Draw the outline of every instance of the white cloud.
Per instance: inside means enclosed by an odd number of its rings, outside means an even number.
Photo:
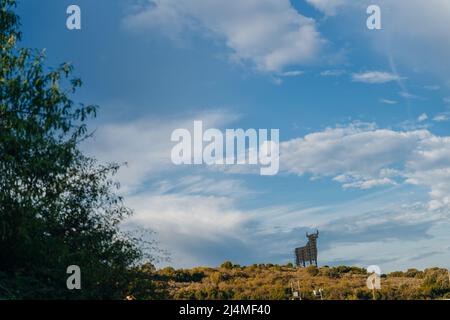
[[[418,118],[417,121],[422,122],[428,120],[428,115],[425,113],[421,114]]]
[[[244,231],[245,226],[249,219],[244,212],[236,209],[236,198],[211,194],[199,194],[183,191],[166,193],[148,191],[136,195],[127,197],[126,204],[134,209],[135,213],[126,222],[125,227],[133,229],[137,226],[155,231],[157,240],[169,253],[172,260],[170,264],[179,267],[189,267],[201,265],[217,265],[224,260],[233,258],[233,251],[240,255],[245,255],[245,246],[246,235]]]
[[[329,128],[323,131],[309,134],[302,138],[292,140],[281,143],[281,155],[280,162],[283,171],[300,175],[308,174],[314,177],[329,177],[340,184],[345,188],[369,189],[373,187],[406,183],[428,188],[430,200],[429,205],[431,210],[450,209],[450,137],[438,137],[425,130],[418,130],[401,132],[388,129],[379,129],[374,125],[357,123],[345,127]]]
[[[335,77],[340,76],[346,73],[346,71],[344,70],[337,69],[335,70],[326,70],[321,72],[320,75],[324,77]]]
[[[414,99],[423,100],[425,99],[417,95],[409,93],[409,92],[404,91],[400,91],[399,94],[402,97],[406,99]]]
[[[360,177],[350,176],[341,176],[334,177],[333,181],[334,180],[342,184],[343,189],[351,188],[362,189],[362,190],[369,189],[382,186],[397,185],[395,181],[386,177],[378,179],[365,179]]]
[[[225,234],[231,235],[236,233],[238,228],[245,220],[245,215],[233,207],[234,201],[227,197],[192,195],[182,193],[170,194],[160,194],[144,193],[129,197],[128,196],[127,201],[136,211],[129,222],[152,228],[162,234],[169,234],[172,236],[191,236],[195,235],[209,241],[217,241]]]
[[[289,173],[301,176],[308,175],[312,180],[327,178],[339,183],[345,189],[369,189],[386,186],[413,185],[429,189],[429,200],[428,207],[432,210],[450,210],[450,143],[450,137],[440,137],[434,135],[426,129],[414,129],[402,131],[378,128],[375,124],[355,122],[346,126],[339,126],[308,134],[304,137],[281,142],[280,147],[280,168],[282,173]],[[246,167],[242,167],[239,174],[252,174],[255,172]],[[418,117],[419,122],[429,118],[425,113]],[[239,173],[230,169],[222,172],[234,174]]]
[[[411,154],[419,141],[430,134],[426,131],[398,132],[385,129],[378,129],[375,125],[355,123],[345,127],[329,128],[323,131],[309,134],[302,138],[283,142],[281,146],[282,150],[280,162],[282,166],[287,171],[301,175],[308,174],[319,176],[336,176],[344,173],[348,175],[359,179],[370,180],[379,176],[380,170],[389,168],[395,164],[405,160],[405,155]]]
[[[437,115],[433,118],[434,121],[439,122],[446,122],[450,120],[450,113],[448,112],[443,112],[445,113],[441,113]]]
[[[102,162],[110,162],[127,163],[119,171],[116,177],[121,183],[123,193],[133,193],[143,185],[152,176],[168,170],[174,170],[174,166],[171,161],[171,151],[173,144],[170,139],[173,130],[180,128],[192,129],[194,120],[202,120],[207,127],[219,127],[237,118],[232,114],[220,111],[212,111],[201,114],[169,119],[157,119],[153,118],[141,119],[123,123],[119,122],[100,125],[97,129],[93,139],[89,139],[84,143],[83,148],[88,154],[93,155]]]
[[[282,142],[280,146],[280,165],[282,171],[299,175],[310,175],[315,178],[328,177],[339,183],[345,188],[369,189],[374,187],[399,184],[405,182],[429,188],[431,200],[436,208],[447,204],[444,185],[450,185],[448,170],[450,170],[450,138],[434,136],[428,130],[397,131],[378,128],[375,124],[354,123],[349,125],[312,133],[300,138]],[[99,128],[94,139],[83,147],[89,154],[93,154],[102,162],[114,161],[128,162],[128,166],[119,171],[118,179],[122,184],[125,194],[136,194],[144,184],[164,172],[172,172],[181,170],[170,162],[170,155],[173,144],[170,140],[172,130],[178,128],[191,128],[194,119],[201,119],[210,127],[220,127],[236,118],[221,112],[202,115],[170,120],[141,120],[128,123],[108,124]],[[177,184],[185,196],[206,196],[212,194],[217,197],[235,198],[242,194],[249,194],[238,180],[215,181],[204,175],[194,175],[192,169],[189,175]],[[236,174],[235,170],[208,170],[209,173]],[[441,114],[434,118],[436,122],[450,119],[449,114]],[[162,182],[158,188],[167,192],[169,188]],[[253,168],[245,168],[244,173],[252,173]],[[418,121],[425,121],[426,115],[419,116]]]
[[[317,30],[315,21],[300,14],[291,4],[289,0],[242,0],[237,2],[226,0],[209,1],[205,0],[149,0],[147,5],[138,12],[125,18],[124,23],[128,28],[140,30],[161,30],[173,38],[179,37],[186,30],[202,30],[223,40],[232,51],[232,58],[237,61],[251,61],[257,69],[263,72],[276,73],[283,71],[288,66],[308,63],[315,60],[325,42]]]
[[[398,103],[398,102],[393,100],[387,99],[380,99],[379,101],[384,104],[394,105]]]
[[[331,16],[335,15],[338,8],[345,4],[345,0],[306,0],[308,3],[327,14],[327,15]]]
[[[351,76],[354,82],[359,82],[371,84],[381,84],[389,82],[403,80],[404,78],[398,76],[398,75],[386,72],[374,71],[371,71],[367,72],[359,73],[355,73]]]
[[[437,209],[450,208],[450,137],[442,137],[432,136],[427,139],[423,140],[413,154],[411,158],[406,165],[406,175],[409,183],[425,186],[431,189],[430,194],[431,200],[430,205],[431,209]]]
[[[279,76],[284,77],[295,77],[299,76],[304,75],[304,71],[296,70],[294,71],[288,71],[280,73]]]
[[[429,86],[424,86],[425,89],[431,91],[436,91],[440,89],[441,87],[438,85],[427,85]]]

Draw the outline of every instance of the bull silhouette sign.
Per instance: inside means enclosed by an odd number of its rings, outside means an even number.
[[[315,233],[311,234],[306,233],[306,236],[308,239],[306,246],[300,247],[295,249],[296,261],[296,265],[299,267],[306,267],[306,264],[313,265],[317,266],[317,239],[319,235],[318,229]]]

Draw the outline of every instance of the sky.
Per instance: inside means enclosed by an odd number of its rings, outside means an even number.
[[[77,101],[101,105],[98,117],[89,123],[96,136],[82,146],[83,150],[103,162],[127,163],[116,176],[127,203],[136,213],[122,225],[126,229],[143,228],[153,230],[160,247],[169,253],[171,261],[161,261],[158,266],[171,265],[176,267],[215,266],[227,260],[246,265],[256,263],[286,263],[294,261],[294,248],[306,244],[305,232],[319,231],[319,265],[379,265],[382,272],[450,265],[450,55],[450,2],[446,0],[358,0],[70,0],[21,0],[18,7],[24,32],[22,46],[46,49],[48,67],[70,61],[85,84],[75,97]],[[178,128],[192,128],[194,120],[201,120],[207,128],[280,129],[280,170],[276,176],[262,176],[251,168],[227,168],[188,165],[176,166],[171,162],[171,133]],[[372,3],[381,8],[382,30],[369,30],[366,25],[367,8]],[[66,29],[67,7],[72,4],[81,7],[82,30]]]

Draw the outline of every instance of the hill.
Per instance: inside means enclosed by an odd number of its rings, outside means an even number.
[[[201,300],[218,299],[230,300],[235,299],[258,299],[281,300],[292,299],[292,291],[300,291],[302,298],[306,300],[315,299],[321,299],[313,294],[313,290],[323,289],[323,299],[330,300],[362,300],[373,299],[372,291],[367,288],[366,283],[368,275],[365,269],[345,266],[331,267],[319,267],[295,268],[291,264],[283,265],[264,264],[247,266],[234,265],[230,262],[226,262],[217,268],[198,267],[191,269],[175,269],[170,267],[151,271],[152,282],[155,286],[160,298]],[[445,269],[435,268],[430,268],[423,271],[411,269],[405,272],[394,272],[381,276],[381,289],[375,292],[375,299],[403,300],[408,299],[441,299],[450,298],[449,272]]]

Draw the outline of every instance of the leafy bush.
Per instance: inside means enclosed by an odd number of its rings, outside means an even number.
[[[401,271],[395,271],[397,272],[392,272],[388,274],[388,277],[396,278],[400,278],[405,277],[405,273]]]
[[[416,278],[422,279],[424,276],[424,272],[416,269],[409,269],[404,273],[405,277]]]
[[[233,269],[234,266],[232,262],[228,261],[225,261],[220,267],[225,269],[229,269],[229,270]]]
[[[306,267],[307,272],[309,275],[314,277],[315,276],[319,274],[319,269],[315,266],[311,266],[313,265]]]
[[[424,270],[424,276],[423,280],[422,289],[430,296],[434,298],[444,295],[450,292],[449,273],[446,269],[434,268]]]

